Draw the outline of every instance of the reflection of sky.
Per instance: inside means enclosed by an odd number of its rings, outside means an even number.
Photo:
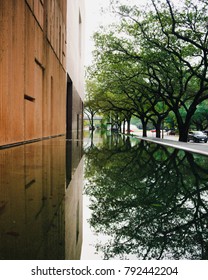
[[[88,195],[87,197],[85,194],[83,197],[83,239],[81,256],[81,260],[87,260],[91,259],[92,260],[101,259],[101,256],[95,253],[95,246],[97,242],[96,237],[97,239],[96,233],[95,235],[89,225],[88,220],[90,219],[91,215],[91,211],[89,208],[89,204],[90,204]]]
[[[81,256],[81,260],[102,260],[104,255],[100,252],[97,253],[95,248],[96,244],[101,243],[109,242],[112,238],[101,233],[97,234],[93,232],[93,230],[89,225],[88,219],[89,220],[90,219],[92,212],[89,208],[90,202],[89,198],[87,195],[83,195],[83,239]],[[133,260],[137,260],[136,256],[129,254],[127,259]]]

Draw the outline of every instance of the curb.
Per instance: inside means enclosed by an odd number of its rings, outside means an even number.
[[[172,147],[177,149],[184,150],[189,152],[196,153],[203,155],[208,156],[208,145],[207,147],[207,151],[199,149],[201,147],[197,146],[194,146],[198,144],[196,144],[181,142],[172,140],[168,140],[162,139],[158,140],[155,138],[144,137],[132,134],[131,135],[127,135],[146,141],[151,142],[162,145]]]

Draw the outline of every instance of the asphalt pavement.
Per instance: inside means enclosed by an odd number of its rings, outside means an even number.
[[[166,134],[162,137],[164,138],[156,138],[154,134],[150,134],[146,137],[143,137],[138,134],[140,133],[133,133],[133,136],[146,141],[153,142],[159,144],[164,145],[178,149],[182,149],[183,150],[201,154],[203,155],[207,155],[208,157],[208,143],[206,143],[182,142],[178,141],[178,136],[166,135]]]

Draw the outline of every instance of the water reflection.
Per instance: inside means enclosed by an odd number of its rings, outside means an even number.
[[[75,141],[66,141],[63,137],[52,139],[2,150],[0,150],[0,259],[80,259],[82,240],[82,191],[83,171],[82,150],[82,143]]]
[[[92,211],[90,223],[96,233],[108,236],[107,241],[100,240],[96,245],[97,252],[102,254],[103,259],[126,258],[149,259],[208,259],[208,161],[207,157],[142,141],[133,140],[116,135],[112,137],[104,137],[103,144],[89,146],[86,150],[86,162],[85,175],[88,180],[85,187],[85,192],[90,198],[90,207]]]

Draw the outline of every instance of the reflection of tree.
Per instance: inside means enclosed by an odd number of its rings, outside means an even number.
[[[109,146],[107,141],[104,146],[95,148],[86,154],[86,176],[88,180],[86,187],[86,192],[91,198],[91,208],[93,212],[90,222],[96,232],[101,232],[111,236],[106,244],[99,244],[97,249],[103,251],[105,259],[117,257],[124,258],[129,254],[134,254],[140,259],[208,259],[208,194],[207,171],[206,167],[208,162],[207,158],[182,151],[155,145],[143,141],[127,150],[125,143],[120,138],[115,145]]]

